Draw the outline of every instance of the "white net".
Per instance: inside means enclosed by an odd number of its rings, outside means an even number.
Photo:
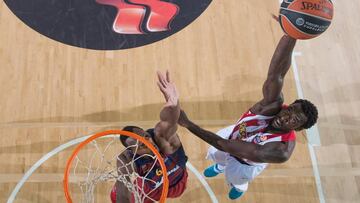
[[[136,144],[126,147],[123,146],[119,140],[119,135],[108,135],[92,141],[81,149],[73,161],[71,167],[71,172],[69,175],[69,189],[73,202],[89,203],[100,202],[111,202],[110,197],[110,193],[117,181],[119,182],[116,186],[126,187],[129,197],[132,196],[136,203],[143,203],[145,199],[156,201],[151,195],[162,186],[162,180],[158,182],[148,178],[149,173],[156,167],[160,167],[159,161],[157,156],[152,154],[146,154],[135,156],[139,148],[139,140],[137,140]],[[144,159],[151,160],[151,167],[146,174],[139,175],[135,162],[140,159]],[[123,158],[124,156],[128,158],[125,161]],[[152,185],[149,190],[148,185]],[[119,193],[118,187],[116,192]]]

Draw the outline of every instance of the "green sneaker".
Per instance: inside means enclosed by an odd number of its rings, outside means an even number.
[[[218,164],[213,164],[215,165],[209,166],[209,167],[205,169],[203,173],[205,177],[214,177],[221,173],[223,173],[223,170],[221,170],[218,168]]]
[[[244,192],[240,191],[239,191],[234,187],[232,187],[228,195],[231,200],[234,200],[240,198],[242,196]]]

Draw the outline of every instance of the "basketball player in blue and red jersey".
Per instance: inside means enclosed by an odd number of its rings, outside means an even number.
[[[158,149],[164,160],[166,166],[169,182],[169,191],[167,197],[170,198],[180,197],[186,188],[186,186],[188,175],[186,168],[187,157],[181,142],[177,133],[178,124],[177,124],[180,113],[179,96],[175,84],[171,82],[168,70],[165,77],[162,73],[158,72],[158,86],[165,98],[166,102],[160,113],[160,121],[156,124],[154,128],[146,130],[136,126],[127,126],[123,128],[123,130],[132,132],[144,137]],[[162,172],[158,161],[153,168],[154,159],[147,156],[140,156],[146,154],[154,154],[143,144],[139,144],[137,151],[133,146],[128,152],[121,154],[119,158],[123,161],[129,163],[129,158],[133,156],[136,152],[135,158],[136,160],[133,165],[137,173],[141,176],[151,180],[143,182],[141,177],[138,181],[135,181],[139,188],[143,188],[144,193],[148,195],[151,198],[145,198],[145,203],[153,202],[152,200],[158,201],[160,198],[162,190]],[[117,181],[111,193],[111,198],[113,203],[117,203],[134,202],[134,194],[129,195],[129,191],[127,189],[121,182]],[[136,145],[137,141],[133,138],[125,136],[120,136],[120,140],[125,147]],[[118,165],[120,164],[118,160]]]
[[[292,51],[297,41],[289,36],[283,36],[278,45],[272,58],[268,72],[267,78],[263,86],[263,98],[242,115],[235,125],[229,127],[221,130],[216,134],[203,129],[189,120],[184,111],[181,111],[179,122],[180,125],[186,128],[198,137],[213,146],[209,148],[207,157],[216,163],[208,168],[203,172],[206,177],[212,177],[224,172],[227,181],[231,188],[229,194],[229,199],[236,199],[242,196],[248,187],[248,183],[263,171],[269,163],[281,163],[285,162],[290,158],[295,146],[295,131],[309,128],[315,124],[317,120],[318,114],[317,108],[310,102],[306,100],[297,100],[288,106],[284,105],[284,101],[282,93],[284,78],[290,67]]]

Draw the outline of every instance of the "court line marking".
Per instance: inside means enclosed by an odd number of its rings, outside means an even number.
[[[71,140],[66,143],[59,146],[54,149],[46,154],[40,159],[28,170],[17,184],[8,199],[7,203],[12,203],[15,199],[17,194],[20,190],[24,184],[34,172],[38,168],[45,162],[52,157],[62,151],[72,146],[84,141],[92,135],[88,135],[83,137],[82,137]],[[218,203],[218,201],[214,193],[204,178],[193,165],[189,162],[188,161],[186,165],[190,171],[192,171],[202,184],[209,195],[213,203]]]
[[[326,201],[325,200],[320,177],[317,160],[316,155],[314,150],[314,146],[319,146],[321,145],[320,140],[320,135],[316,123],[311,129],[307,130],[306,129],[306,134],[309,141],[308,147],[312,164],[313,167],[313,171],[315,180],[320,203],[325,203]],[[301,99],[305,98],[304,97],[298,71],[298,67],[297,65],[295,56],[300,56],[303,54],[300,52],[296,52],[294,51],[292,55],[292,68],[294,75],[298,96]],[[279,0],[279,4],[281,4],[283,0]],[[318,138],[318,140],[314,139]]]
[[[314,146],[320,146],[320,137],[316,123],[311,129],[307,130],[306,129],[306,134],[309,141],[308,146],[309,151],[312,164],[315,181],[320,203],[325,203],[326,201],[325,200],[319,172],[317,158],[314,150]],[[300,52],[296,52],[294,51],[292,55],[292,68],[294,75],[298,96],[300,99],[304,99],[304,97],[300,80],[297,63],[296,62],[296,56],[300,56],[303,54]]]
[[[300,52],[294,52],[292,55],[292,67],[294,75],[295,82],[298,95],[298,98],[303,99],[304,99],[304,96],[300,79],[296,59],[295,57],[297,56],[301,56],[303,54]],[[319,134],[317,126],[317,124],[316,123],[313,127],[307,130],[306,131],[306,135],[307,133],[309,143],[313,146],[321,146],[321,143]]]
[[[201,183],[204,187],[208,193],[213,203],[218,203],[218,201],[214,193],[204,178],[194,166],[189,162],[187,162],[186,166],[187,166],[189,170],[191,170]]]

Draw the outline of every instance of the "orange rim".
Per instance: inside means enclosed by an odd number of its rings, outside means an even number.
[[[162,171],[164,171],[163,176],[163,183],[162,194],[159,201],[161,203],[165,203],[165,200],[167,196],[169,183],[168,182],[168,178],[166,169],[164,161],[161,156],[159,152],[157,150],[152,144],[142,137],[134,133],[126,131],[118,130],[108,130],[103,132],[97,133],[93,135],[84,141],[79,144],[74,150],[72,154],[68,160],[67,161],[64,176],[63,186],[65,195],[65,197],[68,203],[72,203],[72,200],[70,196],[69,187],[68,182],[69,184],[69,178],[70,168],[71,164],[75,157],[82,148],[93,140],[94,140],[100,137],[113,134],[119,134],[128,136],[138,140],[146,145],[158,158]]]

